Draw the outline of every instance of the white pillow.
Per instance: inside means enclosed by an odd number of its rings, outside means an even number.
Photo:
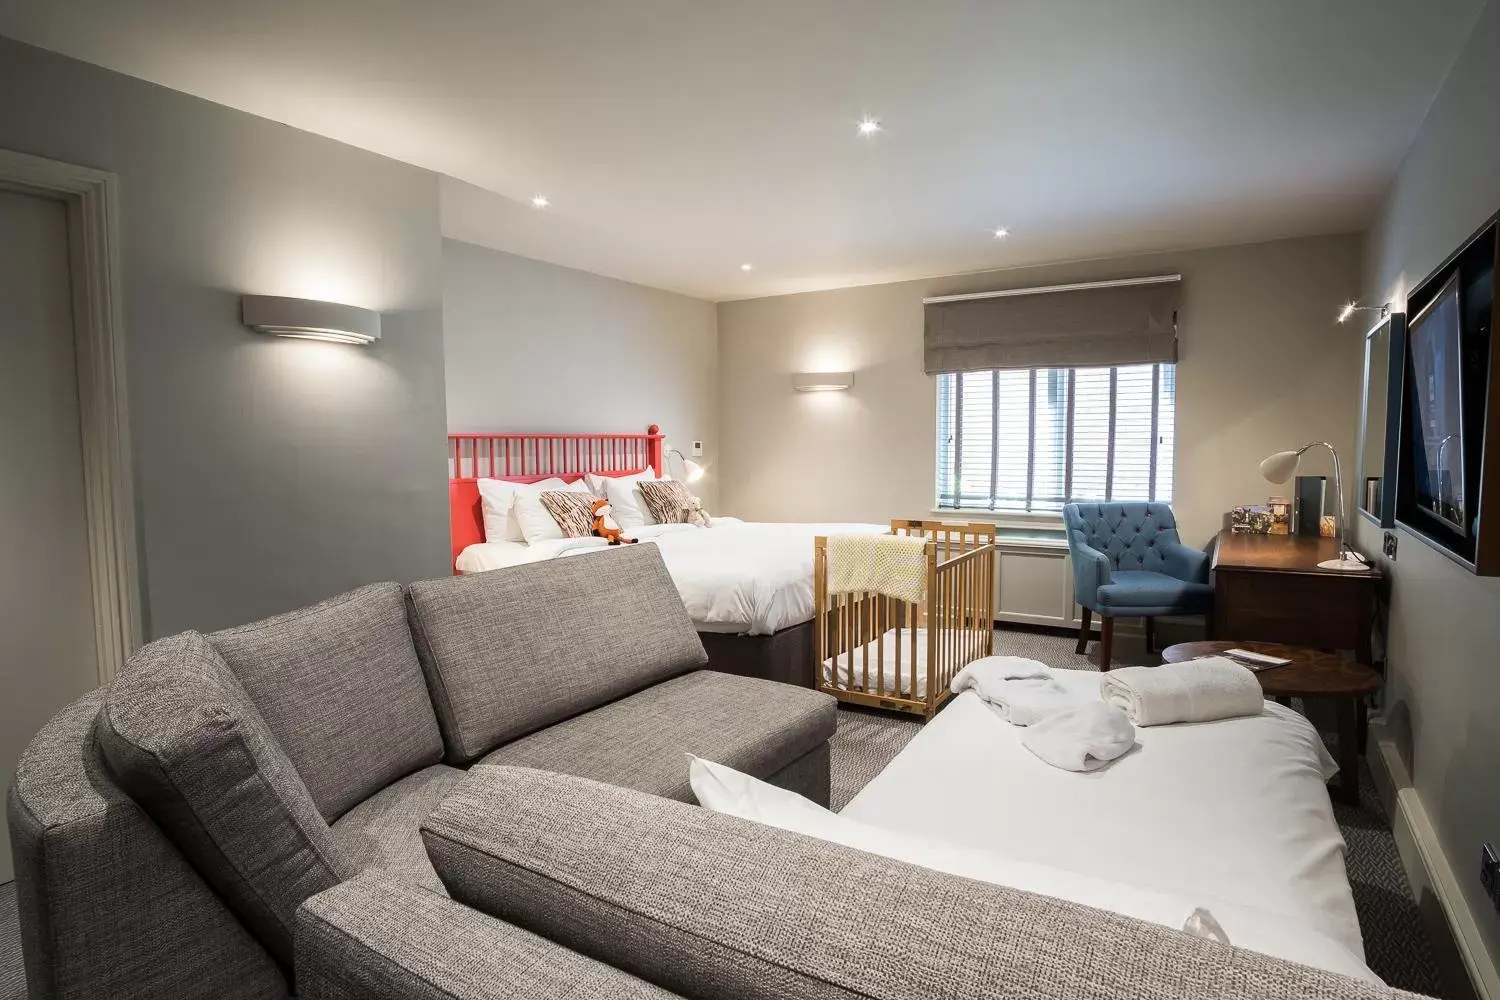
[[[606,493],[602,494],[610,502],[614,519],[623,530],[630,531],[648,525],[658,523],[645,503],[638,485],[647,476],[640,476],[623,479],[604,479]],[[667,481],[671,479],[670,475],[658,477],[660,481]]]
[[[650,481],[658,479],[654,469],[648,466],[643,472],[620,476],[603,475],[591,472],[585,473],[584,478],[594,496],[607,497],[606,486],[607,482],[636,482],[644,480]]]
[[[839,815],[793,792],[769,784],[717,763],[690,757],[690,784],[702,807],[941,872],[1111,911],[1209,939],[1230,943],[1210,912],[1175,896],[1040,865],[1009,859],[1002,855],[960,847],[878,828]]]
[[[533,491],[538,494],[545,490],[554,490],[567,485],[561,478],[552,478],[532,484],[524,484],[481,477],[478,481],[478,488],[482,503],[482,511],[486,542],[521,542],[525,540],[522,531],[511,515],[516,495],[528,491]]]
[[[548,491],[591,493],[586,483],[581,480],[570,484],[556,479],[557,485],[516,493],[511,520],[518,525],[525,542],[533,545],[542,541],[560,539],[565,537],[561,528],[552,514],[541,502],[541,493]]]

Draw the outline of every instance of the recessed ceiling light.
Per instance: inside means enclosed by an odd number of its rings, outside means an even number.
[[[750,263],[744,263],[740,265],[740,270],[747,272],[753,270],[753,265]]]
[[[883,130],[879,120],[867,117],[858,124],[858,131],[860,135],[872,135]]]
[[[993,237],[996,239],[1006,239],[1010,234],[1009,228],[1001,227],[993,230]]]
[[[535,208],[544,209],[550,206],[550,201],[548,197],[542,194],[536,194],[531,198],[531,203]]]

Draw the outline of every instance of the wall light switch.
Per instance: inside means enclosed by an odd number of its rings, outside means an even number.
[[[703,442],[700,440],[696,440],[691,443],[691,457],[703,457]]]

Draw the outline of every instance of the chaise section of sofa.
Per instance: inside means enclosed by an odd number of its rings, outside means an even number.
[[[634,791],[534,770],[483,766],[474,768],[422,827],[429,854],[454,899],[693,1000],[777,1000],[788,997],[870,1000],[925,1000],[932,997],[1053,997],[1071,1000],[1203,1000],[1415,1000],[1414,995],[1249,952],[1108,912],[933,871]]]

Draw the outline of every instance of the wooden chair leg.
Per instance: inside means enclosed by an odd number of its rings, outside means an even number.
[[[1099,664],[1101,671],[1108,671],[1111,667],[1112,659],[1113,625],[1114,619],[1110,616],[1101,616],[1101,639],[1099,651]]]
[[[1086,607],[1081,607],[1081,623],[1078,641],[1075,652],[1080,655],[1086,654],[1088,642],[1090,638],[1092,610]]]
[[[1155,648],[1155,642],[1154,617],[1146,617],[1144,621],[1145,645],[1145,650],[1147,654],[1154,652]]]

